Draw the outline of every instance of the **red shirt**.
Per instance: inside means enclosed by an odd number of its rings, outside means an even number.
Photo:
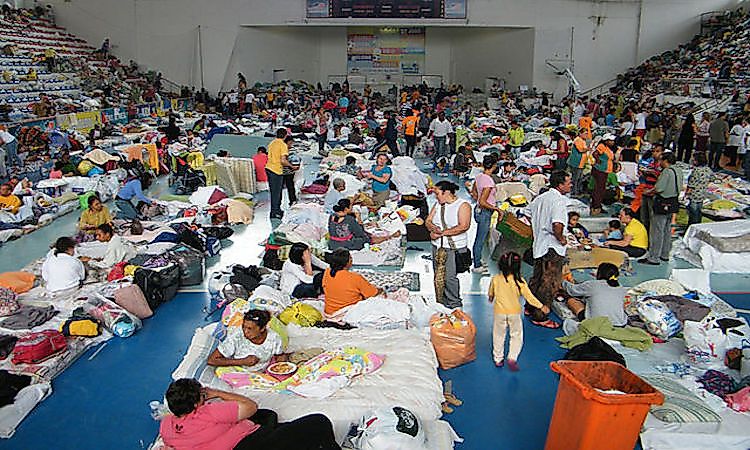
[[[268,182],[267,175],[265,169],[268,159],[268,155],[263,153],[257,153],[252,157],[256,173],[256,181],[261,182]]]
[[[260,426],[248,420],[238,420],[239,406],[237,402],[218,401],[211,403],[204,404],[188,415],[180,417],[169,415],[162,420],[160,426],[160,433],[166,445],[176,450],[221,450],[232,449],[246,436],[256,431]]]

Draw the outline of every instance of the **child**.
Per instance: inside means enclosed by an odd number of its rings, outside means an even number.
[[[56,161],[54,165],[54,169],[50,171],[49,178],[52,179],[61,179],[63,176],[62,167],[63,169],[63,163],[59,161]]]
[[[579,239],[589,237],[589,232],[585,227],[579,223],[580,215],[579,213],[571,210],[568,214],[568,231]]]
[[[352,156],[347,156],[345,160],[345,165],[340,167],[338,171],[346,173],[350,175],[357,176],[360,170],[356,163],[356,158]]]
[[[490,302],[494,303],[493,350],[493,358],[496,366],[501,368],[504,364],[504,350],[506,330],[510,333],[508,364],[511,371],[518,371],[519,367],[517,362],[523,343],[522,307],[520,300],[521,295],[532,305],[542,310],[545,314],[549,314],[549,307],[541,303],[531,292],[526,282],[520,275],[521,261],[520,255],[512,251],[501,256],[499,263],[501,274],[495,275],[491,281],[488,294]]]
[[[599,240],[602,242],[606,241],[623,240],[623,235],[621,229],[621,225],[620,220],[614,219],[610,221],[609,220],[608,229],[603,232],[604,236]]]
[[[580,321],[595,317],[607,317],[614,326],[621,327],[627,325],[627,318],[624,311],[624,299],[628,289],[620,286],[618,281],[619,273],[618,267],[610,263],[603,263],[598,266],[596,279],[579,284],[573,284],[567,281],[563,281],[563,287],[569,295],[585,299],[568,298],[567,305]]]

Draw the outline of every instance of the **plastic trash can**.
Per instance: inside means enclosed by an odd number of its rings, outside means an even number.
[[[612,362],[557,361],[550,364],[552,370],[560,374],[560,380],[551,421],[544,450],[633,450],[641,428],[651,404],[662,404],[664,399],[662,393],[619,364]],[[616,390],[623,393],[604,393],[604,391]]]

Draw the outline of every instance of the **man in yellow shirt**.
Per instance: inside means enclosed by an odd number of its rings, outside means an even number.
[[[4,210],[13,214],[17,214],[22,204],[20,198],[12,193],[12,187],[8,184],[0,185],[0,208]]]
[[[623,251],[631,257],[640,257],[644,255],[648,248],[648,235],[645,226],[639,220],[635,218],[635,213],[629,208],[624,208],[620,211],[619,218],[620,222],[626,225],[623,234],[623,240],[607,241],[602,245]]]
[[[284,184],[283,167],[295,168],[295,166],[288,161],[287,157],[289,153],[288,147],[284,140],[287,136],[287,129],[281,128],[276,131],[276,138],[268,146],[268,160],[265,168],[268,179],[271,201],[270,219],[280,219],[284,216],[281,210],[282,189]]]
[[[518,157],[520,152],[520,148],[524,142],[525,134],[523,128],[521,128],[517,121],[511,121],[511,128],[508,132],[509,144],[514,158]]]
[[[406,155],[412,157],[416,144],[417,138],[416,134],[416,130],[419,120],[417,111],[412,109],[410,115],[406,117],[402,121],[402,125],[404,130],[404,134],[406,142]]]

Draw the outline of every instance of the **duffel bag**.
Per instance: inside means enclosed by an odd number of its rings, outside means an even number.
[[[115,303],[138,318],[143,319],[151,317],[153,313],[142,290],[138,285],[133,284],[117,289],[113,294]]]
[[[13,364],[34,364],[45,360],[68,348],[65,336],[57,330],[43,330],[45,331],[35,332],[19,338],[14,347],[12,360]]]
[[[214,237],[220,240],[228,238],[232,236],[234,232],[231,228],[224,226],[208,226],[203,228],[205,234],[210,237]]]
[[[171,300],[176,295],[179,285],[179,281],[180,275],[179,268],[175,263],[158,269],[137,268],[134,274],[134,282],[141,290],[146,298],[148,304],[153,312],[161,304]]]
[[[205,275],[205,259],[203,253],[188,246],[184,245],[179,245],[167,252],[168,258],[178,265],[180,273],[180,286],[187,286],[196,285],[202,283]]]

